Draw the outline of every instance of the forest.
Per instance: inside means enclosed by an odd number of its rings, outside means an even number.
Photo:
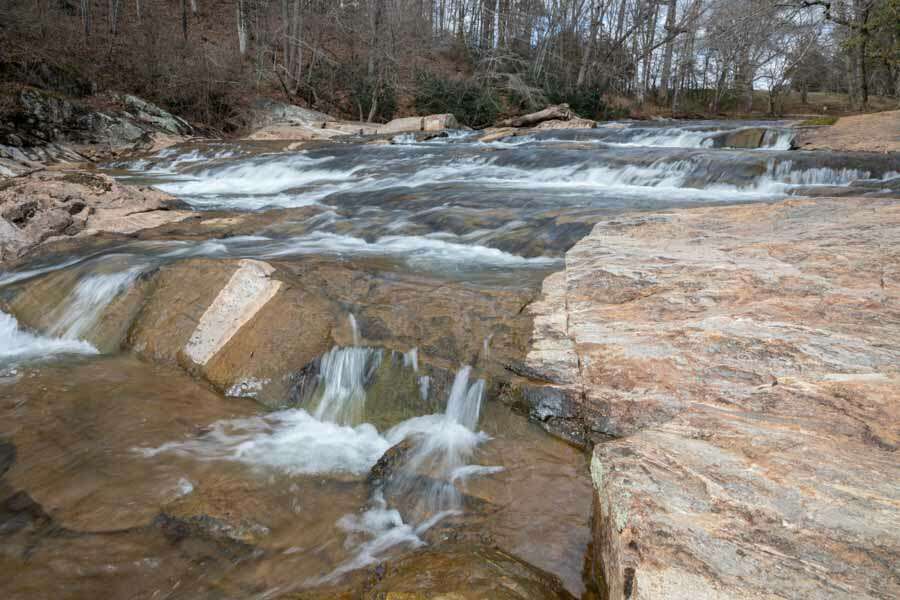
[[[47,78],[83,82],[82,92],[117,90],[138,94],[192,120],[225,132],[247,126],[247,108],[257,96],[269,97],[361,121],[382,122],[403,114],[452,112],[467,126],[484,126],[502,116],[531,110],[549,103],[567,102],[580,115],[597,119],[634,115],[783,114],[786,95],[797,95],[804,106],[810,93],[842,94],[844,109],[865,110],[873,97],[900,99],[900,0],[121,0],[7,0],[0,9],[0,78],[5,86],[39,83]]]

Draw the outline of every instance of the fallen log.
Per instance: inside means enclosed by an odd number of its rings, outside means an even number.
[[[540,111],[504,120],[497,123],[496,127],[526,127],[533,126],[545,121],[552,120],[568,120],[574,116],[568,104],[560,104],[546,107]]]

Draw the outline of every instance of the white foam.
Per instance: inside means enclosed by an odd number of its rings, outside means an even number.
[[[320,421],[302,409],[288,409],[257,417],[215,422],[210,432],[198,438],[180,442],[171,442],[156,448],[136,449],[145,456],[151,457],[161,453],[169,452],[203,461],[228,460],[263,468],[271,468],[291,475],[336,474],[365,475],[391,444],[369,423],[353,427]]]
[[[67,339],[76,339],[86,334],[99,319],[104,308],[133,282],[146,268],[145,266],[135,266],[120,272],[107,274],[93,274],[79,280],[73,291],[54,312],[52,316],[54,323],[49,329],[49,333]]]
[[[21,329],[16,318],[6,313],[0,311],[0,361],[7,362],[47,357],[57,354],[96,354],[97,350],[90,344],[82,340],[63,339],[37,334]]]
[[[382,352],[376,349],[357,347],[334,347],[321,358],[320,375],[323,390],[315,411],[315,417],[320,420],[347,425],[359,423],[364,415],[366,392],[364,387],[369,375],[381,362]]]
[[[345,169],[333,169],[321,168],[321,165],[336,160],[330,157],[315,159],[297,154],[264,161],[249,161],[225,167],[203,170],[185,179],[162,184],[159,188],[172,194],[189,196],[198,195],[268,195],[315,184],[331,183],[351,180],[362,167],[358,165]]]
[[[453,482],[464,481],[472,477],[488,475],[499,473],[505,470],[502,466],[465,465],[454,469],[451,473],[451,481]]]
[[[402,547],[415,548],[426,545],[420,536],[443,519],[458,513],[458,511],[442,511],[417,525],[405,523],[398,510],[389,508],[382,494],[378,492],[373,496],[370,507],[359,515],[346,515],[337,522],[338,527],[346,533],[345,547],[355,549],[354,555],[342,563],[331,572],[308,583],[318,584],[335,580],[346,573],[378,563],[387,556],[391,550]]]
[[[712,147],[713,143],[712,138],[716,132],[691,130],[679,128],[661,128],[657,130],[649,130],[635,135],[625,142],[609,143],[609,145],[631,147],[665,147],[688,148],[701,148]]]
[[[306,235],[279,241],[276,248],[264,254],[263,258],[275,258],[284,256],[312,254],[395,257],[414,267],[451,266],[455,268],[460,265],[471,264],[500,267],[551,266],[558,263],[560,259],[545,257],[527,258],[505,252],[501,250],[484,246],[459,244],[436,239],[416,236],[387,236],[370,243],[361,238],[325,232],[314,232]]]

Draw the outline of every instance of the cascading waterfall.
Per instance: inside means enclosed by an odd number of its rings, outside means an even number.
[[[83,336],[96,324],[105,308],[136,279],[144,272],[145,266],[135,266],[120,272],[107,274],[92,274],[80,280],[73,291],[53,313],[54,323],[49,329],[49,334],[66,339],[77,339]]]
[[[314,416],[303,409],[288,409],[260,417],[216,422],[205,435],[183,442],[172,442],[156,448],[134,449],[148,458],[167,451],[201,460],[232,460],[259,467],[273,468],[290,475],[350,473],[362,477],[388,449],[409,439],[412,448],[389,480],[373,490],[368,504],[360,513],[343,516],[336,525],[347,535],[345,546],[352,550],[351,556],[330,573],[307,584],[334,580],[347,572],[381,561],[392,549],[424,546],[422,535],[441,520],[460,513],[465,506],[459,486],[469,477],[496,473],[503,468],[470,464],[477,447],[490,437],[476,431],[486,382],[480,378],[470,383],[472,368],[466,365],[456,373],[444,413],[413,417],[380,434],[370,423],[349,426],[366,402],[365,384],[381,359],[381,349],[335,347],[322,358],[320,365],[321,398]],[[405,368],[418,368],[417,351],[404,354]],[[394,498],[413,508],[405,514],[391,505]]]
[[[135,266],[120,272],[88,275],[77,282],[73,290],[50,314],[51,323],[46,333],[31,332],[23,328],[13,316],[0,311],[0,361],[7,363],[44,357],[56,354],[94,354],[98,352],[94,346],[82,339],[99,320],[105,308],[145,270],[146,266]],[[20,279],[36,276],[62,268],[80,261],[71,260],[61,264],[24,271]],[[11,273],[0,285],[13,284],[17,279]]]
[[[487,435],[475,431],[479,419],[485,383],[481,378],[469,384],[471,367],[465,365],[456,374],[449,396],[445,413],[412,418],[386,432],[386,438],[396,445],[410,439],[413,448],[393,473],[372,492],[368,508],[359,515],[345,515],[337,525],[348,534],[348,542],[357,548],[354,555],[326,576],[311,583],[333,580],[345,573],[380,561],[390,549],[401,547],[417,547],[425,544],[421,536],[440,521],[461,513],[464,508],[463,496],[458,485],[470,476],[485,475],[502,471],[502,467],[469,464],[478,445],[489,439]],[[411,506],[405,522],[399,509],[391,508],[386,496],[398,499]]]
[[[0,312],[0,367],[22,360],[45,357],[56,354],[96,354],[97,350],[90,344],[81,340],[65,339],[43,335],[23,330],[16,319],[7,313]]]
[[[335,423],[341,425],[355,425],[363,422],[365,414],[366,394],[365,385],[382,361],[382,350],[354,346],[349,348],[335,347],[322,357],[320,369],[320,389],[317,407],[314,412],[314,416],[321,421]]]

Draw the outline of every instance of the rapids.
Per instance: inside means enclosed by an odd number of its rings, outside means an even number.
[[[899,167],[884,155],[791,152],[792,132],[783,122],[624,123],[587,130],[535,131],[524,136],[481,144],[476,132],[455,132],[428,140],[408,133],[374,143],[366,139],[310,144],[296,151],[278,143],[216,141],[172,148],[105,167],[122,181],[160,187],[196,210],[197,219],[140,235],[70,243],[0,276],[0,442],[15,448],[15,461],[0,478],[0,492],[18,493],[19,503],[0,512],[0,589],[5,597],[276,597],[345,582],[355,574],[424,546],[440,549],[448,540],[487,541],[559,577],[572,594],[583,594],[582,566],[589,535],[590,484],[584,455],[509,408],[512,367],[527,350],[530,317],[525,309],[548,274],[562,267],[565,252],[597,222],[628,212],[731,203],[762,202],[813,195],[900,195]],[[330,339],[311,362],[273,364],[266,379],[249,377],[218,392],[147,333],[163,329],[148,299],[152,294],[175,306],[178,328],[194,326],[201,313],[179,315],[201,301],[212,302],[237,259],[267,261],[284,292],[318,285],[316,298],[275,325],[301,340],[320,324]],[[751,128],[766,129],[759,149],[725,148],[725,136]],[[448,300],[449,315],[434,306],[435,290]],[[187,281],[165,279],[179,267],[188,271]],[[261,392],[281,394],[263,405]]]

